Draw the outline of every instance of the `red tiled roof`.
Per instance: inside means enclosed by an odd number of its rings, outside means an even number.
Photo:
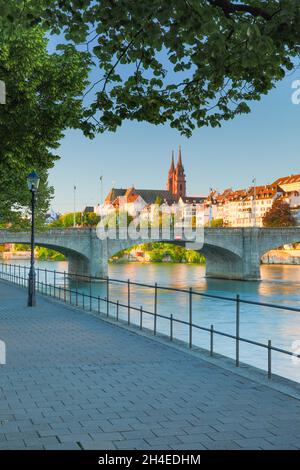
[[[281,185],[285,184],[289,184],[299,182],[300,184],[300,174],[295,174],[297,175],[291,175],[283,177],[280,178],[275,181],[274,184]]]

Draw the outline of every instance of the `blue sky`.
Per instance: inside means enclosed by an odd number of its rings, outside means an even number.
[[[59,150],[61,158],[50,172],[50,183],[55,187],[55,197],[52,203],[53,208],[62,212],[73,211],[73,186],[77,185],[76,209],[81,210],[87,205],[95,205],[100,202],[100,175],[103,175],[103,184],[104,196],[113,185],[117,187],[127,187],[132,184],[137,188],[165,188],[172,149],[176,154],[181,143],[187,182],[187,191],[189,195],[201,195],[207,193],[210,186],[220,190],[229,187],[237,188],[250,186],[252,179],[256,176],[258,184],[270,183],[280,176],[296,173],[300,173],[299,146],[300,106],[292,104],[292,82],[300,78],[300,71],[296,71],[278,84],[277,88],[259,102],[251,105],[252,113],[226,123],[219,129],[203,128],[196,130],[191,138],[187,139],[167,125],[156,126],[145,123],[127,122],[115,133],[108,133],[98,136],[92,141],[84,137],[80,131],[67,131]]]

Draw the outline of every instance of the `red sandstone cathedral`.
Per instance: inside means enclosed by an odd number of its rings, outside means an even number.
[[[179,199],[181,197],[186,197],[186,181],[183,164],[182,165],[181,145],[179,149],[178,161],[176,167],[174,163],[174,152],[172,152],[172,156],[171,165],[168,173],[167,190],[173,195],[175,199]]]
[[[112,188],[105,200],[105,204],[110,204],[118,208],[120,197],[126,198],[127,202],[135,202],[139,197],[147,204],[154,204],[158,198],[163,202],[169,204],[177,203],[181,198],[184,203],[190,203],[203,202],[204,198],[202,197],[192,197],[186,196],[186,179],[182,159],[181,147],[180,145],[176,167],[174,161],[174,152],[172,152],[171,166],[168,173],[167,186],[166,190],[154,189],[137,189],[133,186],[129,188]]]

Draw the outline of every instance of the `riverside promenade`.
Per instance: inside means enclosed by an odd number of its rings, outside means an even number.
[[[300,449],[300,400],[251,379],[244,377],[196,355],[169,345],[167,341],[157,340],[119,326],[57,301],[38,296],[38,307],[30,309],[26,307],[26,289],[0,281],[0,340],[5,341],[7,350],[7,365],[0,365],[0,449],[179,449]]]

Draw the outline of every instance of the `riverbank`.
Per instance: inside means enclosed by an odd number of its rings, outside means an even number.
[[[298,249],[296,250],[272,250],[265,254],[262,258],[262,264],[266,264],[289,265],[300,265],[300,250]]]
[[[106,449],[239,449],[299,449],[300,401],[254,380],[218,366],[218,357],[213,364],[195,353],[177,349],[168,343],[110,323],[73,307],[39,296],[36,309],[25,308],[26,293],[24,289],[0,281],[0,293],[2,300],[0,318],[3,328],[1,338],[10,348],[0,385],[6,387],[2,402],[2,417],[0,449]]]
[[[144,251],[136,248],[134,249],[128,250],[118,256],[112,257],[111,262],[120,263],[134,262],[149,263],[155,262],[166,263],[196,263],[201,265],[205,265],[205,257],[198,253],[186,250],[186,253],[178,252],[168,253],[163,250]],[[284,250],[272,250],[262,256],[261,263],[263,264],[278,265],[300,265],[300,249],[286,249]]]
[[[62,261],[66,260],[65,256],[61,253],[57,252],[57,251],[42,247],[37,247],[35,251],[35,259],[43,261]],[[32,253],[28,250],[20,251],[22,250],[16,250],[14,251],[6,251],[0,252],[0,259],[7,260],[29,260]]]

